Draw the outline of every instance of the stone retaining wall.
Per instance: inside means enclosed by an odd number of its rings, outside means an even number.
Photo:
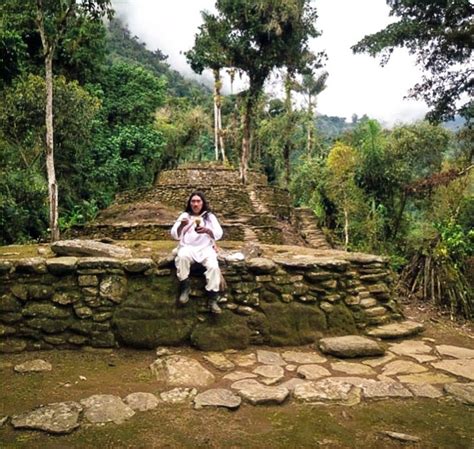
[[[297,345],[310,343],[323,335],[352,334],[362,332],[368,326],[401,318],[398,306],[391,293],[391,277],[385,260],[371,255],[341,253],[330,257],[282,255],[268,259],[256,258],[243,262],[220,262],[228,285],[223,315],[211,316],[205,308],[204,278],[200,272],[192,276],[192,299],[188,306],[178,308],[175,303],[177,287],[172,259],[130,259],[57,257],[49,259],[39,258],[0,261],[0,352],[88,346],[101,347],[129,346],[143,348],[152,348],[159,345],[191,345],[204,350],[221,350],[229,348],[244,348],[251,344],[284,345]]]

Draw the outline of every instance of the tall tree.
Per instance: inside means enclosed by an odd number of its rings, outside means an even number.
[[[221,50],[220,56],[227,67],[232,67],[248,75],[249,88],[242,93],[243,101],[242,125],[243,129],[242,148],[240,166],[241,179],[245,184],[250,156],[250,139],[253,110],[263,89],[264,83],[273,69],[285,66],[295,67],[299,63],[306,62],[309,38],[319,36],[314,24],[317,17],[316,11],[310,4],[310,0],[216,0],[217,15],[209,15],[209,19],[218,24],[214,32],[208,27],[210,42]]]
[[[30,6],[35,12],[36,16],[35,20],[36,26],[41,38],[45,71],[46,93],[45,123],[46,127],[46,161],[48,184],[49,210],[51,241],[59,240],[58,211],[58,187],[56,177],[54,161],[54,137],[53,114],[53,59],[60,40],[68,29],[81,26],[86,21],[98,21],[106,14],[111,14],[110,0],[83,0],[79,2],[75,0],[29,0]]]
[[[404,47],[416,56],[416,61],[429,75],[423,77],[423,81],[413,87],[409,94],[410,97],[421,98],[432,108],[428,115],[429,119],[436,121],[453,118],[456,113],[461,113],[469,122],[472,118],[474,106],[472,100],[474,82],[473,78],[472,53],[474,45],[474,6],[470,0],[385,0],[391,9],[390,15],[398,17],[398,21],[391,24],[379,32],[366,36],[351,48],[356,53],[366,52],[373,56],[381,54],[381,64],[385,65],[396,47]],[[460,99],[465,102],[461,105],[457,106]]]

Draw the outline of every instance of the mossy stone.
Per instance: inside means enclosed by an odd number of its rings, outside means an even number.
[[[273,303],[262,303],[261,307],[268,323],[269,333],[269,344],[276,346],[307,344],[313,342],[322,335],[327,328],[327,324],[325,315],[315,304],[307,305],[309,304],[293,303],[285,304],[278,302]]]
[[[31,328],[40,330],[46,333],[57,333],[62,332],[69,327],[69,320],[60,319],[38,318],[31,318],[33,319],[27,320],[26,324]]]
[[[6,338],[8,339],[4,339],[0,340],[0,353],[11,353],[20,352],[26,349],[27,344],[24,340],[11,338]]]
[[[198,323],[195,327],[190,336],[192,345],[204,351],[221,351],[227,349],[246,349],[250,343],[251,332],[247,324],[247,318],[242,316],[237,315],[225,309],[222,314],[216,316],[210,315],[208,320]]]
[[[70,316],[70,310],[56,306],[50,303],[29,303],[23,310],[23,314],[24,316],[56,318],[65,318]]]
[[[21,310],[21,303],[16,298],[11,295],[6,295],[0,296],[0,313],[3,312],[17,312]]]
[[[335,304],[331,312],[327,314],[327,319],[329,332],[333,335],[343,335],[358,334],[357,329],[355,321],[354,316],[347,306],[343,304]]]
[[[198,301],[192,299],[185,307],[177,307],[176,300],[178,289],[178,283],[173,277],[163,277],[158,281],[152,276],[144,278],[135,278],[129,282],[127,298],[115,310],[112,320],[113,328],[118,340],[125,345],[141,348],[153,348],[159,345],[177,345],[186,343],[197,320],[198,308]]]

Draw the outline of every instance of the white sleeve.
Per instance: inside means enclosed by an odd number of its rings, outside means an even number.
[[[210,224],[209,222],[208,227],[212,230],[214,237],[215,240],[218,240],[222,238],[223,234],[223,230],[214,214],[209,214],[209,218]]]
[[[178,236],[178,229],[181,223],[181,220],[184,218],[188,218],[188,214],[185,212],[183,213],[181,213],[177,220],[174,224],[170,232],[173,239],[178,240],[180,240],[180,236]]]

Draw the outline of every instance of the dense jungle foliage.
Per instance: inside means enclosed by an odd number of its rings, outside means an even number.
[[[353,116],[350,123],[339,117],[328,117],[317,114],[317,95],[324,89],[326,76],[322,70],[293,75],[289,84],[288,68],[279,68],[285,93],[281,98],[262,94],[253,106],[252,148],[249,167],[263,170],[271,182],[292,191],[295,204],[312,208],[334,244],[344,248],[388,255],[407,292],[433,300],[468,318],[473,314],[472,279],[474,204],[472,183],[473,129],[469,125],[455,132],[440,125],[422,121],[386,129],[372,118]],[[118,191],[151,185],[158,172],[186,161],[214,159],[213,98],[211,89],[172,70],[161,50],[149,51],[117,18],[107,22],[83,22],[80,29],[71,29],[59,43],[54,62],[54,92],[55,160],[59,189],[60,226],[62,230],[92,220],[99,210],[109,205]],[[48,212],[44,141],[45,78],[40,55],[40,37],[32,25],[33,18],[25,9],[15,12],[0,4],[0,244],[20,243],[47,238]],[[222,132],[227,162],[238,167],[242,143],[242,124],[243,96],[226,94],[222,96]]]

